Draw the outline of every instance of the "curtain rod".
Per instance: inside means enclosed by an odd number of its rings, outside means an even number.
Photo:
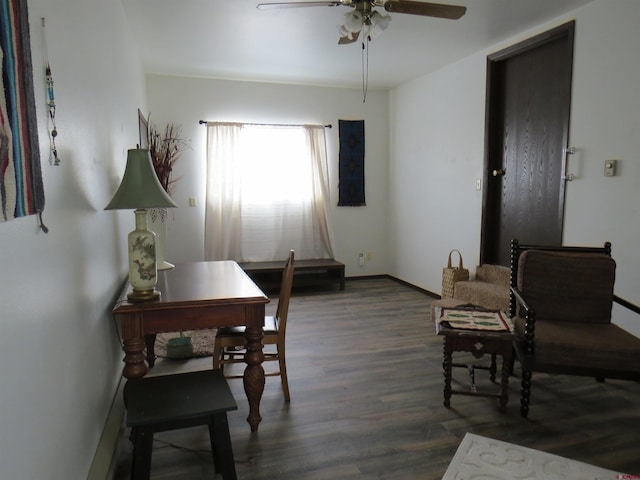
[[[252,123],[232,122],[228,122],[231,123],[236,123],[245,125],[268,126],[272,125],[275,126],[298,127],[306,126],[303,124],[276,124],[256,123]],[[209,123],[228,123],[226,122],[210,122],[203,120],[199,120],[199,124],[204,125],[208,124]],[[326,128],[332,128],[332,124],[328,124],[323,126]]]

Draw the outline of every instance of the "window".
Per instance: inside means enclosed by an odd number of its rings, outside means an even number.
[[[327,215],[328,196],[328,178],[324,126],[295,126],[216,123],[207,124],[207,193],[205,227],[205,256],[207,260],[268,261],[286,258],[289,249],[296,249],[296,258],[328,258],[333,257]]]

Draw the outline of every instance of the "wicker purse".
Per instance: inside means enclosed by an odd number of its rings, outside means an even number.
[[[461,253],[456,249],[449,252],[447,266],[443,268],[442,279],[442,292],[441,299],[453,298],[455,282],[469,280],[469,270],[463,267],[463,259]],[[459,263],[458,267],[452,267],[451,257],[453,252],[457,252],[459,257]]]

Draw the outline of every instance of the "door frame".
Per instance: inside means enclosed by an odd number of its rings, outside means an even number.
[[[504,61],[563,37],[567,39],[567,62],[573,63],[575,21],[571,21],[501,50],[487,56],[486,81],[484,161],[482,207],[480,250],[480,264],[489,262],[494,255],[492,251],[496,236],[496,226],[491,222],[500,222],[499,217],[495,219],[495,213],[501,200],[501,192],[497,192],[495,188],[491,188],[490,171],[502,168],[502,151],[495,151],[502,146],[502,139],[497,137],[503,130],[502,119],[499,113],[502,107],[498,102],[501,98],[500,93],[503,89],[501,82],[502,78],[500,74]],[[569,144],[569,133],[572,91],[572,68],[570,73],[569,84],[569,106],[562,128],[563,149],[567,148]],[[562,236],[564,222],[564,214],[566,182],[561,180],[559,190],[559,205],[557,222]],[[566,153],[563,151],[563,169],[566,165]]]

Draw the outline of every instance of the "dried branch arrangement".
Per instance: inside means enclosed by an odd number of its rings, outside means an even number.
[[[168,194],[171,194],[171,187],[176,179],[172,179],[173,168],[182,153],[189,145],[188,140],[182,137],[182,131],[181,127],[170,123],[165,126],[164,132],[162,135],[157,127],[149,120],[148,138],[149,150],[155,171],[162,186]]]
[[[149,115],[148,130],[148,146],[153,166],[157,176],[162,186],[167,193],[171,196],[171,188],[177,179],[172,176],[175,163],[180,157],[182,153],[189,145],[189,141],[182,136],[182,128],[172,123],[166,125],[163,133],[161,134],[156,125],[152,123]],[[156,221],[158,217],[164,222],[166,218],[166,209],[151,209],[150,213],[152,221]]]

